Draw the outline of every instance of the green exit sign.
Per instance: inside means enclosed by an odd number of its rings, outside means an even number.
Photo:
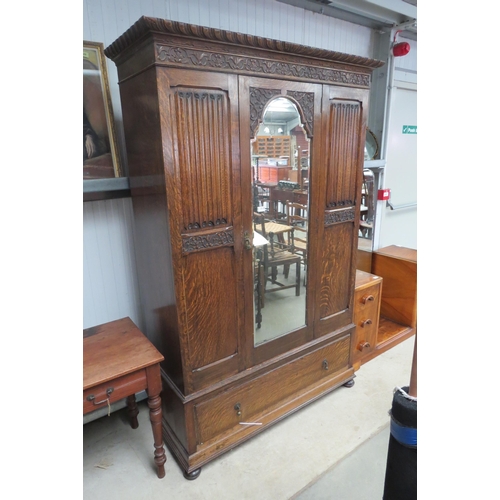
[[[411,125],[403,125],[402,132],[404,134],[417,134],[417,126]]]

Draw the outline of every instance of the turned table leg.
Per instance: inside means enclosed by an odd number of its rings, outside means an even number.
[[[162,411],[160,394],[161,390],[161,386],[160,369],[159,364],[151,367],[147,368],[148,389],[148,404],[150,411],[150,418],[152,427],[155,451],[154,456],[154,460],[158,470],[157,474],[159,478],[163,478],[165,475],[165,470],[164,465],[166,461],[165,449],[164,449],[162,433]]]
[[[137,405],[136,400],[135,394],[134,394],[127,397],[127,406],[130,419],[130,421],[132,429],[137,429],[138,427],[138,421],[137,416],[139,412]]]

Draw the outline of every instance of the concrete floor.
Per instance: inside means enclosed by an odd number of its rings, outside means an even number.
[[[139,403],[139,429],[133,430],[129,425],[126,410],[120,410],[83,425],[83,500],[139,500],[143,499],[204,500],[373,500],[382,498],[389,436],[389,415],[394,387],[408,386],[415,338],[411,338],[364,365],[356,373],[355,384],[351,389],[342,387],[325,396],[203,467],[200,476],[195,481],[187,481],[167,448],[166,477],[157,479],[153,459],[153,445],[147,405],[144,400]]]

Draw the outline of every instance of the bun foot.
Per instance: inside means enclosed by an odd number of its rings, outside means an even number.
[[[343,386],[349,388],[353,387],[355,383],[354,379],[352,379],[347,382],[343,384]]]
[[[185,471],[184,472],[184,477],[188,480],[194,480],[199,477],[199,476],[201,472],[201,468],[199,468],[194,470],[189,473]]]

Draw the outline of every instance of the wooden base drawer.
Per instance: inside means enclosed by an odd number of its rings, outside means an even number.
[[[348,334],[323,347],[317,349],[295,360],[241,385],[228,390],[208,400],[202,402],[194,406],[197,436],[197,444],[201,445],[234,427],[247,423],[258,424],[258,419],[262,417],[287,400],[295,397],[310,386],[330,377],[334,377],[338,372],[346,369],[349,365],[350,335]]]
[[[147,387],[146,370],[141,370],[134,373],[120,377],[105,383],[95,386],[83,391],[83,414],[96,410],[107,405],[107,401],[109,397],[109,404],[112,404],[126,397],[146,389]]]

